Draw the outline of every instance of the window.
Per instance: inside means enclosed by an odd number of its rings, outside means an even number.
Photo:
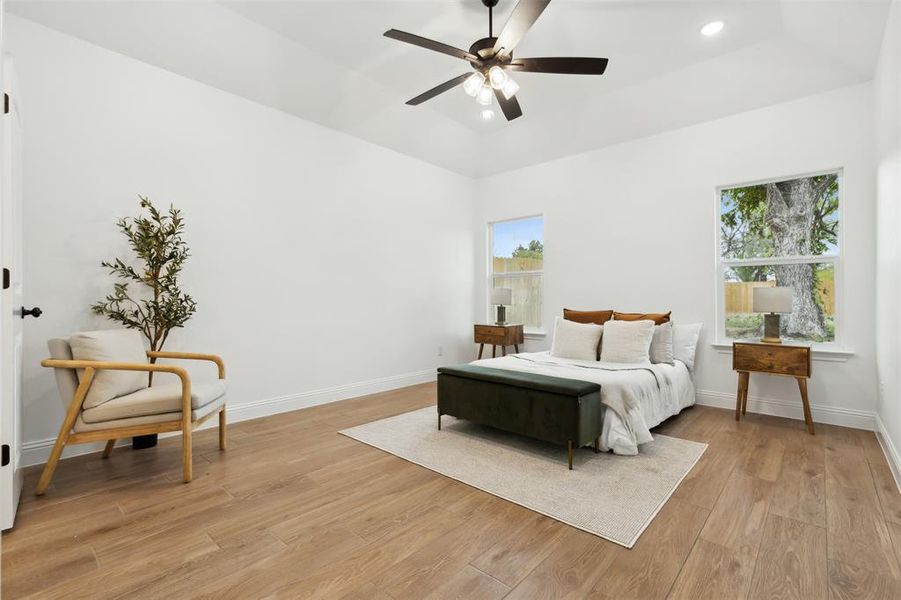
[[[488,288],[508,288],[513,290],[513,305],[507,308],[507,323],[522,323],[526,331],[540,330],[542,325],[543,291],[543,260],[544,244],[542,215],[493,223],[489,225],[489,246],[491,250],[489,265]],[[488,306],[488,315],[491,323],[495,320],[494,306]]]
[[[837,315],[836,302],[839,279],[841,172],[829,172],[810,176],[719,189],[719,304],[721,318],[718,331],[720,339],[758,337],[762,334],[763,315],[752,312],[752,297],[754,287],[781,286],[793,288],[793,311],[781,318],[782,337],[817,343],[834,343],[837,339]]]

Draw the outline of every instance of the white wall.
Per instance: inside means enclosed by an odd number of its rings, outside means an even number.
[[[901,487],[901,384],[899,373],[901,366],[901,320],[898,316],[898,296],[901,289],[901,240],[901,212],[897,209],[901,198],[901,4],[896,0],[892,6],[874,83],[876,133],[878,242],[877,247],[877,283],[876,328],[880,393],[878,410],[880,431],[887,453],[893,459],[897,481]]]
[[[710,347],[715,330],[717,186],[841,167],[845,170],[842,204],[844,294],[842,309],[843,344],[855,352],[846,362],[814,362],[810,393],[815,419],[871,428],[876,401],[874,342],[874,213],[872,87],[866,84],[839,90],[479,180],[476,228],[482,241],[487,222],[540,213],[545,215],[545,293],[544,320],[550,333],[544,342],[530,342],[529,349],[548,347],[553,320],[563,307],[651,312],[672,310],[675,321],[705,323],[695,371],[700,401],[733,407],[737,379],[731,369],[731,356]],[[791,378],[752,377],[749,409],[801,417],[797,386]],[[476,312],[484,315],[485,277],[477,279]],[[475,265],[484,274],[485,242],[481,242]]]
[[[26,303],[42,307],[44,316],[26,323],[25,421],[26,461],[42,460],[63,416],[51,372],[37,365],[46,356],[45,339],[83,329],[112,326],[90,314],[87,307],[106,293],[112,282],[98,262],[127,252],[114,221],[137,212],[137,194],[147,195],[161,207],[173,203],[184,211],[192,256],[183,277],[184,287],[198,300],[198,313],[167,346],[222,354],[228,366],[233,419],[432,378],[435,365],[462,361],[470,349],[473,235],[471,224],[472,180],[209,87],[14,17],[7,17],[6,48],[13,54],[19,75],[24,118],[25,269]],[[281,398],[281,403],[259,407],[260,402]],[[369,385],[331,389],[362,381]],[[198,377],[213,371],[195,368]]]

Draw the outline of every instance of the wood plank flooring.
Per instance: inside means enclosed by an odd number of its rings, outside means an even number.
[[[817,436],[808,436],[802,422],[752,415],[736,424],[730,411],[695,406],[663,424],[656,432],[709,443],[709,449],[631,551],[337,434],[341,429],[435,403],[435,385],[428,384],[232,425],[229,451],[219,453],[215,429],[195,434],[195,481],[181,484],[179,439],[165,439],[153,450],[116,449],[109,461],[93,455],[63,461],[45,498],[32,496],[38,470],[31,471],[15,528],[2,536],[2,598],[349,598],[384,599],[612,598],[901,599],[901,498],[873,433],[817,424]]]

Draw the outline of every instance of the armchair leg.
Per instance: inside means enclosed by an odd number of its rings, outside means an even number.
[[[183,481],[188,484],[192,479],[192,425],[190,421],[183,423],[183,475]]]
[[[226,415],[226,409],[224,406],[219,413],[219,444],[220,450],[226,450],[227,446],[227,438]]]
[[[59,461],[63,450],[66,444],[68,437],[68,432],[64,433],[61,432],[56,441],[36,487],[36,495],[40,496],[45,493],[49,485]]]
[[[108,459],[111,454],[114,448],[116,442],[115,438],[110,440],[108,440],[104,449],[102,456],[103,459]]]
[[[95,371],[93,367],[88,367],[84,370],[81,380],[73,398],[70,403],[53,448],[36,487],[36,495],[42,496],[48,487],[81,408],[82,404],[93,379]]]

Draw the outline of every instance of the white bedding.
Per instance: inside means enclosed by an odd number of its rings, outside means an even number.
[[[601,385],[601,401],[605,406],[601,439],[601,449],[623,455],[637,455],[639,445],[652,441],[650,429],[695,402],[695,390],[690,373],[685,364],[677,360],[674,365],[664,364],[623,364],[552,357],[549,352],[536,352],[475,361],[474,365],[594,382]]]

